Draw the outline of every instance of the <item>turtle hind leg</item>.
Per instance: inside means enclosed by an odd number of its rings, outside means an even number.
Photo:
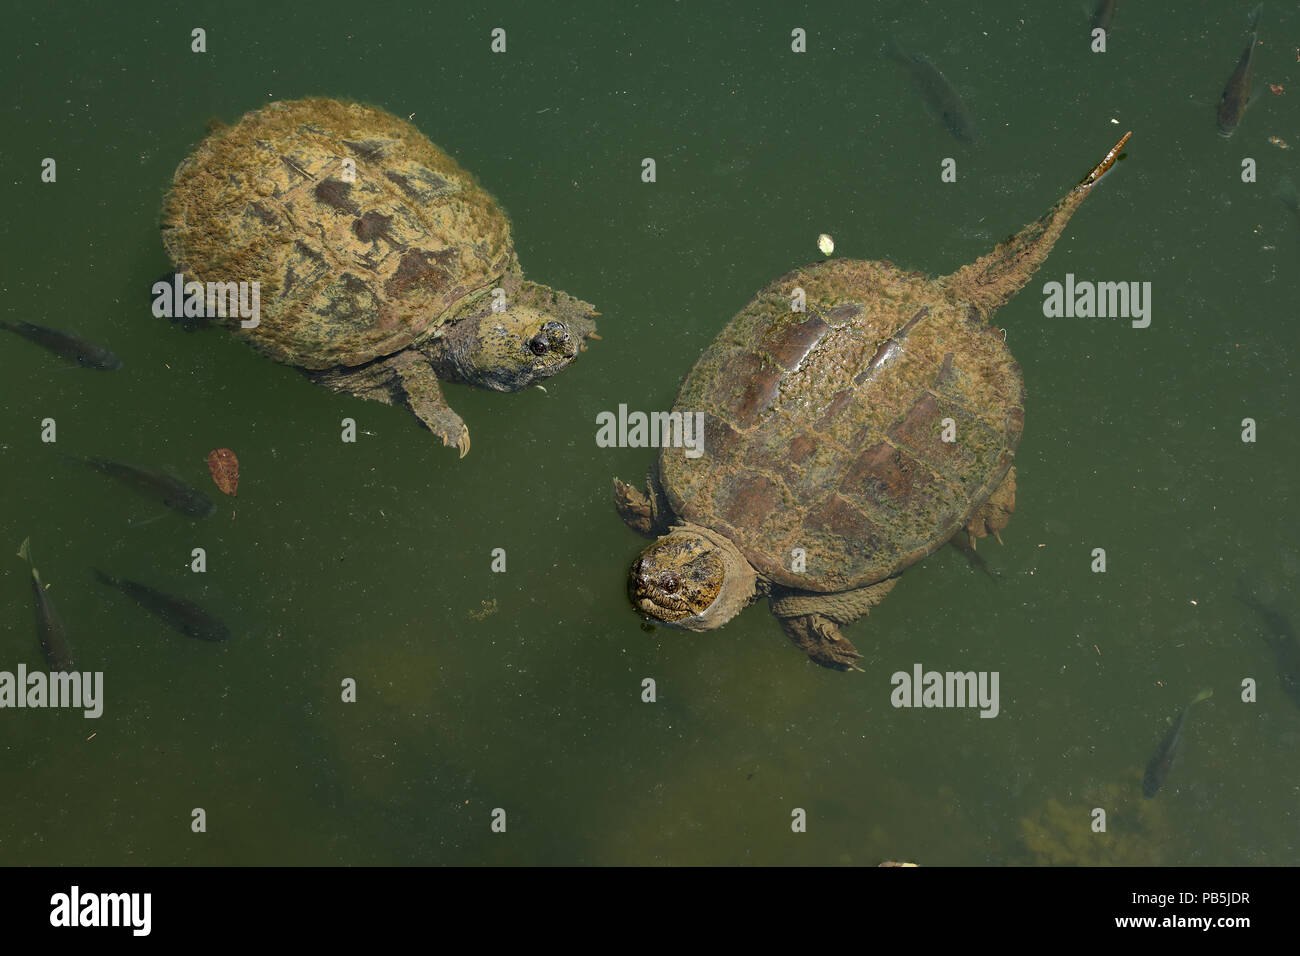
[[[898,581],[896,577],[869,586],[849,591],[828,594],[800,593],[774,595],[770,601],[771,609],[781,622],[787,636],[815,663],[832,669],[861,671],[856,662],[863,656],[840,631],[839,625],[851,623],[864,616],[885,597]]]
[[[781,618],[782,626],[790,640],[814,662],[828,668],[845,671],[850,670],[861,671],[856,662],[862,656],[848,639],[843,636],[835,622],[818,613]]]
[[[1015,508],[1016,478],[1014,464],[1008,471],[1002,482],[985,503],[973,512],[958,535],[966,534],[969,546],[973,551],[979,538],[991,535],[1001,544],[1000,531],[1007,526]]]
[[[614,504],[621,518],[635,531],[647,537],[655,537],[666,533],[672,522],[672,512],[658,478],[657,464],[652,466],[647,475],[647,491],[643,492],[618,478],[614,478]]]
[[[434,370],[421,354],[407,350],[359,367],[308,372],[308,376],[315,382],[331,390],[389,404],[404,404],[431,431],[443,440],[443,445],[456,447],[463,459],[470,447],[469,432],[462,419],[447,404]]]

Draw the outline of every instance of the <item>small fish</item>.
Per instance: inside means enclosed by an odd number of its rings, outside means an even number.
[[[1277,196],[1300,223],[1300,197],[1297,193],[1296,187],[1290,179],[1284,178],[1279,181]]]
[[[22,542],[17,556],[28,562],[31,569],[31,582],[37,614],[38,636],[47,662],[52,672],[72,671],[75,665],[62,623],[46,592],[46,587],[41,580],[39,574],[32,561],[29,537]]]
[[[164,593],[141,583],[112,577],[96,569],[95,574],[100,582],[117,588],[174,629],[188,636],[213,642],[229,640],[231,634],[226,624],[193,602]]]
[[[1100,28],[1109,33],[1111,24],[1115,13],[1117,0],[1101,0],[1095,10],[1092,21],[1092,29]]]
[[[1160,790],[1173,762],[1187,716],[1192,706],[1212,696],[1212,690],[1206,689],[1193,698],[1181,712],[1162,740],[1147,766],[1143,780],[1143,794],[1145,798],[1152,798]]]
[[[978,135],[974,122],[961,97],[942,73],[927,57],[917,54],[907,54],[892,37],[885,46],[886,55],[905,66],[931,109],[936,113],[950,133],[959,140],[973,145],[977,143]]]
[[[66,460],[86,465],[131,486],[171,508],[190,517],[207,517],[215,511],[216,505],[198,490],[187,485],[178,479],[154,469],[95,458],[80,459],[65,455]]]
[[[115,370],[122,367],[122,360],[109,350],[91,343],[74,334],[18,320],[14,321],[0,321],[0,328],[6,329],[24,337],[63,357],[74,361],[84,368],[104,370]]]
[[[1257,613],[1263,620],[1267,629],[1264,633],[1264,640],[1274,652],[1281,686],[1296,704],[1300,707],[1300,639],[1290,619],[1279,611],[1262,603],[1248,590],[1243,579],[1239,578],[1237,598],[1244,605]]]
[[[1261,3],[1252,12],[1248,20],[1248,29],[1251,33],[1249,41],[1227,83],[1220,100],[1217,115],[1218,129],[1221,136],[1227,137],[1232,135],[1239,123],[1250,101],[1253,56],[1257,42],[1256,31],[1262,7]]]

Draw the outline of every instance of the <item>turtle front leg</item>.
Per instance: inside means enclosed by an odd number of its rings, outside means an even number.
[[[773,595],[770,601],[771,609],[780,621],[788,637],[817,664],[837,670],[861,670],[856,663],[863,656],[840,631],[839,624],[847,625],[864,616],[885,597],[898,581],[896,577],[863,588],[831,594],[800,593]]]
[[[666,533],[672,522],[672,512],[658,478],[657,464],[652,466],[647,475],[647,491],[643,493],[635,487],[617,478],[614,479],[614,504],[621,518],[635,531],[644,536],[654,538]]]
[[[971,550],[975,548],[977,539],[991,534],[1001,544],[1000,531],[1006,527],[1015,509],[1015,493],[1016,489],[1015,468],[1013,464],[999,486],[985,503],[970,516],[963,530],[957,534],[966,533]]]
[[[436,374],[426,359],[417,352],[407,350],[357,368],[339,368],[307,373],[313,381],[331,390],[389,404],[405,404],[428,429],[442,439],[445,446],[456,446],[462,459],[468,453],[470,442],[468,430],[462,419],[446,403]]]
[[[396,370],[407,405],[420,421],[443,440],[444,446],[454,446],[458,449],[460,458],[465,457],[471,447],[468,429],[459,415],[452,410],[443,396],[438,378],[428,362],[412,355],[409,360],[398,364]]]

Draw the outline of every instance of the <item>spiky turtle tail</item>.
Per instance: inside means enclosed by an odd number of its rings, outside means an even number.
[[[1131,135],[1131,131],[1124,135],[1099,164],[1076,186],[1053,206],[1045,215],[997,245],[993,251],[947,277],[946,283],[958,299],[975,304],[986,319],[1007,302],[1023,287],[1046,259],[1074,213],[1091,192],[1092,188],[1112,166]]]

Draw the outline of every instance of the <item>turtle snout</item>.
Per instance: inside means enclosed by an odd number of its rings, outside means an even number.
[[[673,595],[682,589],[683,583],[681,576],[673,571],[656,571],[653,562],[645,558],[640,558],[631,566],[630,583],[634,598],[639,597],[653,601],[659,595]]]

